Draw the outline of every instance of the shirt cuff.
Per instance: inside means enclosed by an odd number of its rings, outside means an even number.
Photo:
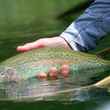
[[[64,32],[60,34],[60,37],[64,39],[68,44],[71,48],[72,50],[76,51],[80,51],[87,52],[87,49],[83,47],[79,44],[76,42],[75,41],[75,40],[78,36],[79,34],[77,30],[78,29],[73,28],[75,29],[72,28],[72,30],[70,25]],[[73,33],[70,33],[71,32]]]

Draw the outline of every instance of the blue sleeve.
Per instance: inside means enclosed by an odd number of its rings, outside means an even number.
[[[90,8],[86,9],[84,13],[77,19],[62,33],[61,34],[60,36],[66,40],[73,50],[80,51],[84,51],[92,49],[96,47],[96,41],[103,37],[104,36],[109,32],[110,32],[110,0],[96,0],[88,7]]]

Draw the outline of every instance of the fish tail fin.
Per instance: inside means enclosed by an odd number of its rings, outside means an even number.
[[[110,85],[110,76],[107,77],[100,81],[95,84],[94,85],[94,86],[102,88],[109,89]]]
[[[96,53],[97,56],[105,59],[110,58],[110,48],[106,48],[106,49],[100,51]]]

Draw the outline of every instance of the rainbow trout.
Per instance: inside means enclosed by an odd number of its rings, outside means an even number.
[[[46,48],[42,49],[35,49],[31,51],[23,53],[20,54],[8,59],[0,64],[0,100],[23,100],[27,99],[31,100],[66,100],[73,100],[75,92],[73,92],[80,89],[74,89],[79,87],[81,86],[85,86],[87,85],[96,83],[96,82],[101,80],[106,77],[109,76],[110,68],[110,61],[105,60],[100,58],[95,55],[92,55],[87,53],[71,51],[72,50],[67,50],[59,48]],[[38,80],[36,76],[41,72],[43,72],[48,73],[49,69],[54,66],[55,67],[59,69],[60,68],[62,64],[68,64],[70,67],[70,71],[69,75],[66,79],[61,76],[56,80],[49,80],[51,79],[45,80]],[[82,90],[87,90],[88,85],[86,89],[81,89]],[[90,86],[89,88],[94,88],[94,86],[92,87]],[[92,89],[92,90],[96,91],[93,89]]]

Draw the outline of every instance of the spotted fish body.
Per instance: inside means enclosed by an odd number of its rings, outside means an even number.
[[[87,54],[88,53],[76,52],[67,50],[59,48],[46,48],[42,49],[38,49],[23,53],[8,59],[0,64],[0,97],[7,100],[10,99],[17,99],[15,100],[26,98],[30,98],[30,96],[33,100],[35,98],[37,100],[42,99],[47,96],[46,101],[49,97],[48,96],[56,96],[52,99],[56,99],[57,97],[58,96],[58,100],[61,97],[65,97],[67,100],[66,96],[70,98],[70,96],[68,92],[65,96],[61,95],[58,95],[59,94],[58,93],[72,89],[72,88],[84,85],[92,84],[100,80],[109,75],[110,69],[110,62],[106,60],[99,58],[95,55]],[[36,75],[42,72],[48,73],[49,68],[54,66],[55,67],[59,69],[62,64],[67,64],[70,66],[70,70],[69,77],[65,79],[61,77],[60,75],[58,79],[53,81],[51,80],[42,81],[38,79],[37,79]]]

